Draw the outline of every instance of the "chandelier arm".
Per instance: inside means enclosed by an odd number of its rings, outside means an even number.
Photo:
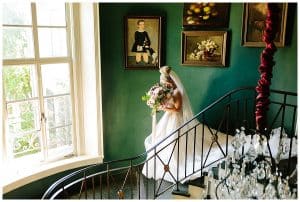
[[[228,178],[231,174],[230,172],[228,175],[221,180],[218,184],[215,189],[216,197],[218,199],[219,199],[218,195],[218,191],[217,191],[219,187],[221,184],[225,184],[229,195],[229,187],[226,182],[226,178],[227,180]]]

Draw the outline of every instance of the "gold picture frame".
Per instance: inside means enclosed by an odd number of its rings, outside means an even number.
[[[195,30],[203,28],[228,28],[229,18],[230,3],[225,3],[203,2],[196,2],[194,3],[184,3],[183,14],[183,27],[186,28],[192,28]]]
[[[262,38],[265,27],[265,21],[267,13],[267,3],[244,3],[242,35],[242,39],[241,44],[246,47],[265,47],[265,43]],[[287,18],[288,3],[278,3],[280,10],[279,19],[280,17],[280,23],[279,30],[274,41],[275,47],[285,47],[285,37]]]
[[[161,52],[162,16],[125,16],[124,21],[125,28],[124,29],[124,42],[125,58],[125,69],[158,69],[161,65],[162,56]]]
[[[226,55],[227,39],[228,31],[183,31],[182,34],[182,65],[193,66],[209,66],[226,67]]]

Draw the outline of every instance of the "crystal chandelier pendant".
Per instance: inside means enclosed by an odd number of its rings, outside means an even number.
[[[282,174],[276,167],[276,172],[272,172],[272,162],[269,155],[268,157],[267,138],[260,134],[254,134],[247,151],[243,155],[240,151],[246,144],[246,137],[245,128],[242,127],[241,130],[237,129],[236,134],[231,143],[233,151],[227,155],[225,162],[225,174],[219,177],[219,183],[216,188],[216,197],[222,199],[291,199],[296,197],[296,188],[292,193],[289,184],[289,176],[285,179],[282,178]],[[279,146],[281,149],[281,154],[285,152],[288,145],[289,141],[287,136],[283,136],[283,140]],[[222,169],[220,165],[218,169]]]

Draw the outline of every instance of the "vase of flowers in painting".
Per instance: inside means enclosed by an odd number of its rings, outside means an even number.
[[[197,41],[196,47],[190,55],[191,56],[189,56],[191,60],[198,60],[213,61],[214,59],[216,49],[217,51],[218,46],[213,40],[209,39],[198,42]]]
[[[209,60],[207,61],[213,60],[213,56],[214,56],[215,49],[210,49],[212,50],[208,50],[204,51],[204,53],[202,57],[203,60]]]

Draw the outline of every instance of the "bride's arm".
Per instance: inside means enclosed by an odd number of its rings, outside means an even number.
[[[181,110],[182,104],[182,97],[180,92],[179,91],[177,92],[173,95],[174,100],[174,104],[172,106],[166,105],[165,105],[163,109],[164,111],[173,112],[179,112]]]

